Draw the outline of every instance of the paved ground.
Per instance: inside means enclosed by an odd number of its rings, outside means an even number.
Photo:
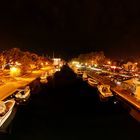
[[[84,140],[96,139],[100,140],[106,139],[110,140],[114,139],[119,140],[123,139],[130,140],[135,140],[139,138],[140,124],[131,117],[128,113],[120,104],[114,105],[112,100],[106,103],[104,102],[100,102],[98,97],[97,90],[91,87],[81,80],[77,78],[75,74],[69,69],[66,67],[64,67],[61,72],[56,73],[53,80],[49,80],[49,84],[41,86],[43,87],[39,94],[32,94],[30,102],[26,105],[18,107],[17,113],[13,123],[12,132],[10,135],[0,135],[0,140],[7,140],[11,139],[16,140],[52,140],[75,140],[86,139]]]

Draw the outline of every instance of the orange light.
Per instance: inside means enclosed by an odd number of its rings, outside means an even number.
[[[16,76],[19,76],[21,72],[20,68],[15,67],[11,67],[10,70],[10,76],[14,76],[12,77]]]
[[[109,61],[106,63],[110,65],[111,63],[111,61]]]

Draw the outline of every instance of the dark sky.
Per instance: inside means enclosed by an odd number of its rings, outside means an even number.
[[[131,56],[139,56],[140,46],[140,14],[139,1],[131,0],[65,0],[12,0],[12,3],[6,0],[0,4],[0,45],[1,50],[10,48],[14,47],[18,47],[24,50],[29,50],[34,52],[40,54],[44,53],[52,56],[53,50],[56,57],[60,56],[64,58],[70,58],[75,56],[81,53],[87,53],[93,51],[104,51],[106,56],[120,58]]]

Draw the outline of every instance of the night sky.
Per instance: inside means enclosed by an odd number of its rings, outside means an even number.
[[[140,5],[139,0],[100,0],[30,0],[14,0],[10,1],[6,0],[0,4],[0,49],[2,50],[14,47],[18,47],[22,50],[27,50],[32,51],[40,55],[43,54],[51,56],[54,53],[56,57],[61,57],[67,59],[74,57],[81,53],[87,53],[93,51],[104,51],[106,56],[116,58],[123,58],[131,56],[139,57],[140,45]]]

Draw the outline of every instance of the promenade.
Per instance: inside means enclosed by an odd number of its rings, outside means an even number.
[[[19,77],[15,77],[11,79],[11,77],[9,77],[9,82],[7,77],[7,81],[3,84],[0,86],[0,100],[3,100],[14,93],[15,92],[17,88],[19,88],[23,86],[25,86],[29,84],[37,78],[41,76],[42,73],[50,70],[54,68],[51,66],[47,66],[49,67],[45,67],[39,70],[36,70],[29,74],[27,74],[23,76]]]

